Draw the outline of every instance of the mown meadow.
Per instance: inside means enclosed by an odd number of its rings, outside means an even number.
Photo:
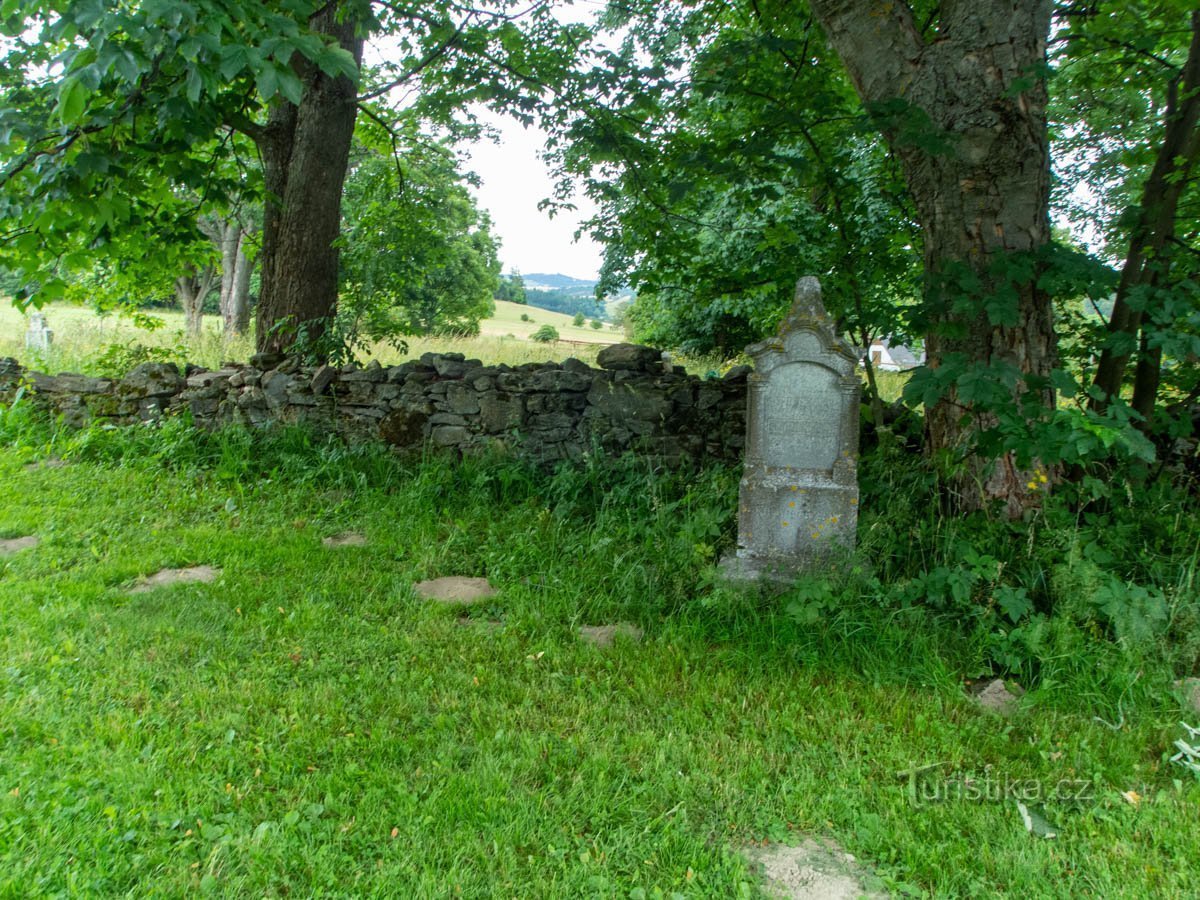
[[[1188,896],[1200,891],[1200,780],[1171,758],[1190,721],[1176,678],[1195,673],[1200,641],[1195,573],[1200,531],[1186,495],[1162,479],[1107,500],[1053,499],[1029,522],[938,516],[936,475],[911,451],[870,445],[862,463],[861,549],[849,570],[803,580],[781,597],[729,589],[715,581],[715,560],[734,542],[737,471],[660,472],[635,459],[542,471],[507,458],[397,458],[381,447],[342,447],[301,431],[199,433],[180,420],[152,427],[64,432],[21,401],[0,413],[0,539],[36,535],[39,544],[0,558],[0,896],[237,896],[754,897],[763,887],[745,852],[818,835],[836,840],[899,895]],[[499,592],[480,606],[450,609],[416,597],[414,582],[444,575],[486,576]],[[1007,715],[980,709],[968,687],[999,673],[1028,691]],[[163,568],[215,566],[217,580],[132,593],[139,580]],[[636,623],[646,637],[600,649],[579,641],[579,625]],[[348,530],[365,536],[366,546],[325,547],[322,539]]]

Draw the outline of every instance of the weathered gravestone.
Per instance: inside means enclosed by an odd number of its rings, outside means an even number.
[[[53,332],[49,327],[45,315],[39,311],[30,315],[28,327],[25,338],[25,345],[27,350],[44,352],[49,350],[53,340]]]
[[[755,372],[750,376],[747,415],[747,442],[739,498],[739,535],[736,556],[727,557],[722,564],[727,577],[737,581],[766,579],[785,583],[801,571],[832,562],[855,545],[858,493],[856,470],[858,445],[860,384],[855,353],[838,335],[822,304],[819,280],[808,276],[798,281],[793,307],[775,337],[746,349],[755,362]]]

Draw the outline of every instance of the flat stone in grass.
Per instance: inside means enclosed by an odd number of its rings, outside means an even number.
[[[186,583],[209,583],[215,580],[220,574],[220,570],[208,565],[202,565],[193,567],[174,569],[165,569],[142,579],[130,590],[130,594],[141,594],[162,587]]]
[[[1193,677],[1180,680],[1175,683],[1185,702],[1190,711],[1196,714],[1200,714],[1200,678]]]
[[[41,540],[36,536],[30,535],[21,537],[6,539],[0,539],[0,557],[3,557],[15,554],[23,550],[35,548]]]
[[[603,648],[611,646],[618,637],[633,642],[640,642],[644,634],[642,628],[630,623],[622,622],[610,625],[592,626],[587,625],[579,627],[579,635],[582,640],[597,647]]]
[[[766,892],[769,896],[791,900],[853,900],[860,897],[883,898],[888,895],[879,880],[861,867],[853,856],[845,852],[835,842],[808,838],[799,846],[775,845],[751,851],[748,858],[759,867],[766,881]]]
[[[496,591],[485,578],[457,577],[445,577],[421,582],[414,584],[414,590],[419,597],[448,605],[469,605],[478,601],[495,595]]]
[[[1015,708],[1021,694],[1010,691],[1002,679],[993,679],[992,681],[979,685],[974,690],[974,700],[983,709],[1001,713],[1011,712]]]
[[[43,469],[55,469],[62,468],[70,464],[67,461],[54,457],[27,464],[24,468],[28,471],[35,471]]]
[[[334,548],[351,546],[356,547],[366,546],[368,542],[366,536],[360,533],[354,532],[345,532],[339,534],[327,537],[323,539],[322,544],[326,547]]]

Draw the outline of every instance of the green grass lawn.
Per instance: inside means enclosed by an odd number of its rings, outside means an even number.
[[[41,544],[0,561],[0,896],[179,896],[199,890],[222,896],[756,897],[760,884],[741,854],[751,845],[827,835],[871,866],[894,891],[942,895],[1185,897],[1200,892],[1200,786],[1165,760],[1180,712],[1164,704],[1128,704],[1119,730],[1095,720],[1089,702],[1052,686],[1032,692],[1011,718],[977,709],[960,686],[974,652],[890,612],[869,627],[803,621],[781,614],[787,603],[711,587],[711,563],[731,537],[736,471],[664,478],[631,464],[545,474],[502,460],[398,462],[377,449],[348,450],[293,434],[266,441],[232,431],[212,439],[176,428],[10,438],[0,453],[0,538],[36,534]],[[943,774],[1093,783],[1095,794],[1080,805],[1052,801],[1045,811],[1062,832],[1052,841],[1028,833],[1013,802],[922,802],[899,772],[935,763]],[[413,582],[443,575],[487,575],[500,593],[468,614],[416,599]],[[194,563],[220,567],[217,581],[130,594],[139,576]],[[624,620],[644,626],[646,640],[598,650],[577,640],[576,627]],[[321,538],[352,529],[368,536],[367,547],[323,548]],[[29,467],[52,452],[69,457],[64,468]],[[881,525],[866,503],[864,534]]]

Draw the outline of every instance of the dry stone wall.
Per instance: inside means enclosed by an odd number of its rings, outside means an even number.
[[[144,363],[120,379],[64,374],[50,375],[23,369],[13,359],[0,360],[0,402],[9,402],[23,384],[28,395],[77,428],[99,421],[127,424],[188,412],[199,427],[300,423],[356,441],[380,439],[404,451],[433,446],[467,452],[499,447],[538,461],[578,460],[594,452],[615,456],[631,450],[670,463],[739,460],[744,446],[747,368],[737,368],[719,379],[700,379],[673,368],[656,349],[624,344],[603,349],[596,369],[576,359],[518,366],[490,365],[456,354],[430,354],[388,369],[375,361],[364,367],[311,367],[259,354],[246,365],[228,364],[215,371],[190,366],[183,372],[171,363]]]

